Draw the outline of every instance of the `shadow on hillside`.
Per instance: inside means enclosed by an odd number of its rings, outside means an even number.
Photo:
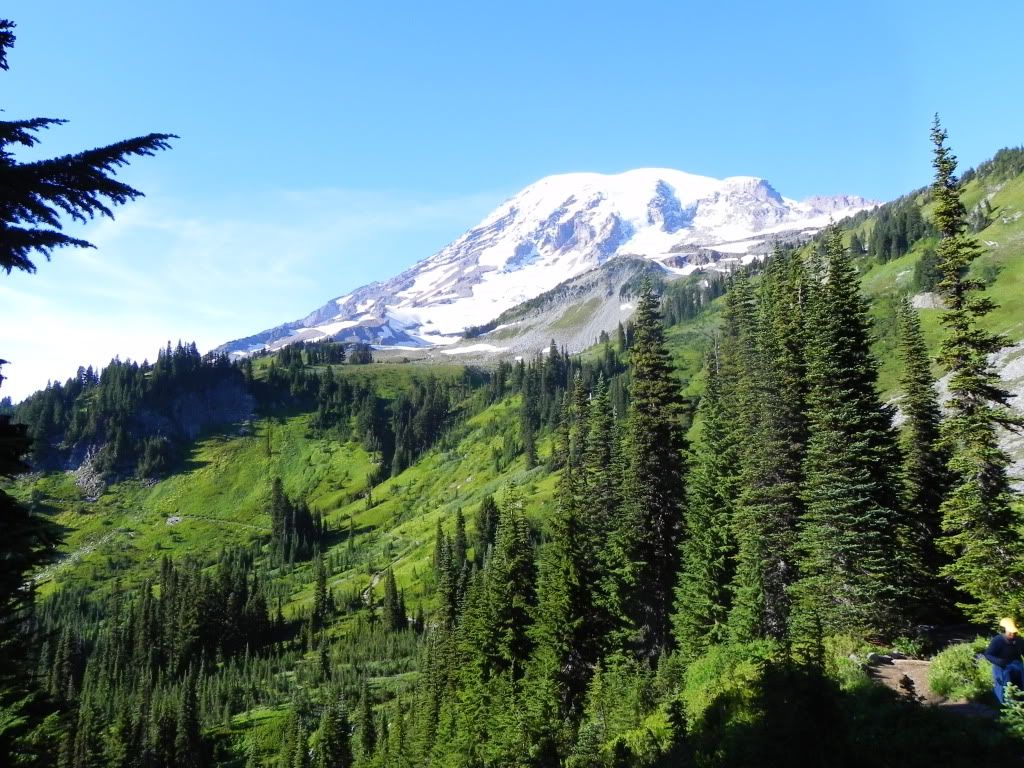
[[[340,528],[328,528],[323,535],[321,542],[321,550],[325,551],[329,550],[339,544],[347,542],[350,538],[354,538],[372,531],[375,527],[367,524],[355,526],[350,529],[347,524]]]

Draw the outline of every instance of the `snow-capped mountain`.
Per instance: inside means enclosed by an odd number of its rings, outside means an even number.
[[[829,223],[877,204],[855,196],[816,197],[800,202],[782,197],[767,181],[754,177],[732,177],[721,180],[668,169],[638,169],[614,175],[575,173],[546,177],[524,189],[451,244],[386,282],[370,284],[334,299],[302,319],[222,346],[221,351],[244,354],[297,341],[333,338],[385,345],[412,346],[444,345],[458,340],[465,328],[486,323],[504,311],[616,256],[631,255],[653,260],[668,271],[685,274],[697,268],[697,253],[705,264],[708,252],[740,258],[767,252],[776,238],[812,233]]]

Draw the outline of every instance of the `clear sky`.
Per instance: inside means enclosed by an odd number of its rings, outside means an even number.
[[[0,14],[19,24],[9,72],[0,74],[0,105],[8,119],[51,115],[71,122],[44,135],[40,155],[70,152],[156,130],[180,134],[173,151],[135,162],[122,176],[148,196],[83,231],[100,249],[59,252],[34,275],[0,275],[0,357],[11,360],[2,394],[19,399],[52,378],[64,380],[81,363],[103,364],[113,356],[151,359],[167,339],[195,340],[202,349],[296,318],[368,281],[385,278],[442,247],[523,186],[551,173],[663,166],[713,176],[762,175],[787,197],[849,193],[887,200],[930,181],[928,124],[938,110],[965,169],[1004,146],[1024,144],[1024,96],[1019,55],[1024,3],[979,4],[952,0],[862,2],[576,2],[356,2],[345,0],[252,1],[5,0]]]

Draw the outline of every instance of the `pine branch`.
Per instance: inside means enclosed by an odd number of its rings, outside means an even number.
[[[34,133],[48,128],[53,125],[59,125],[68,122],[62,119],[38,117],[26,120],[12,121],[0,121],[0,157],[10,165],[14,165],[13,161],[9,161],[10,154],[2,148],[9,144],[18,144],[28,147],[35,146],[39,140]]]
[[[13,47],[16,37],[12,32],[16,25],[11,21],[4,19],[0,19],[0,69],[7,70],[8,66],[6,55],[7,49]]]
[[[31,163],[0,166],[0,267],[9,273],[14,268],[30,272],[36,271],[29,255],[34,251],[43,253],[48,260],[55,247],[91,247],[87,241],[60,234],[62,214],[83,223],[99,215],[113,218],[112,207],[143,196],[142,192],[113,178],[117,168],[126,165],[131,157],[152,155],[169,147],[174,135],[154,133],[71,155]],[[22,143],[35,141],[29,132],[61,121],[42,118],[36,120],[3,124],[9,135],[23,139]]]

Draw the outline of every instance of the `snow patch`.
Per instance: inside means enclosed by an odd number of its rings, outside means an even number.
[[[354,320],[343,320],[311,328],[310,330],[317,331],[327,336],[333,336],[342,330],[358,325],[358,321]]]
[[[480,352],[502,352],[508,348],[485,343],[478,343],[454,349],[449,349],[441,350],[442,354],[451,355],[456,355]]]
[[[753,239],[734,242],[719,243],[708,246],[716,251],[733,254],[746,254],[752,249],[763,245],[765,241],[760,239]]]

